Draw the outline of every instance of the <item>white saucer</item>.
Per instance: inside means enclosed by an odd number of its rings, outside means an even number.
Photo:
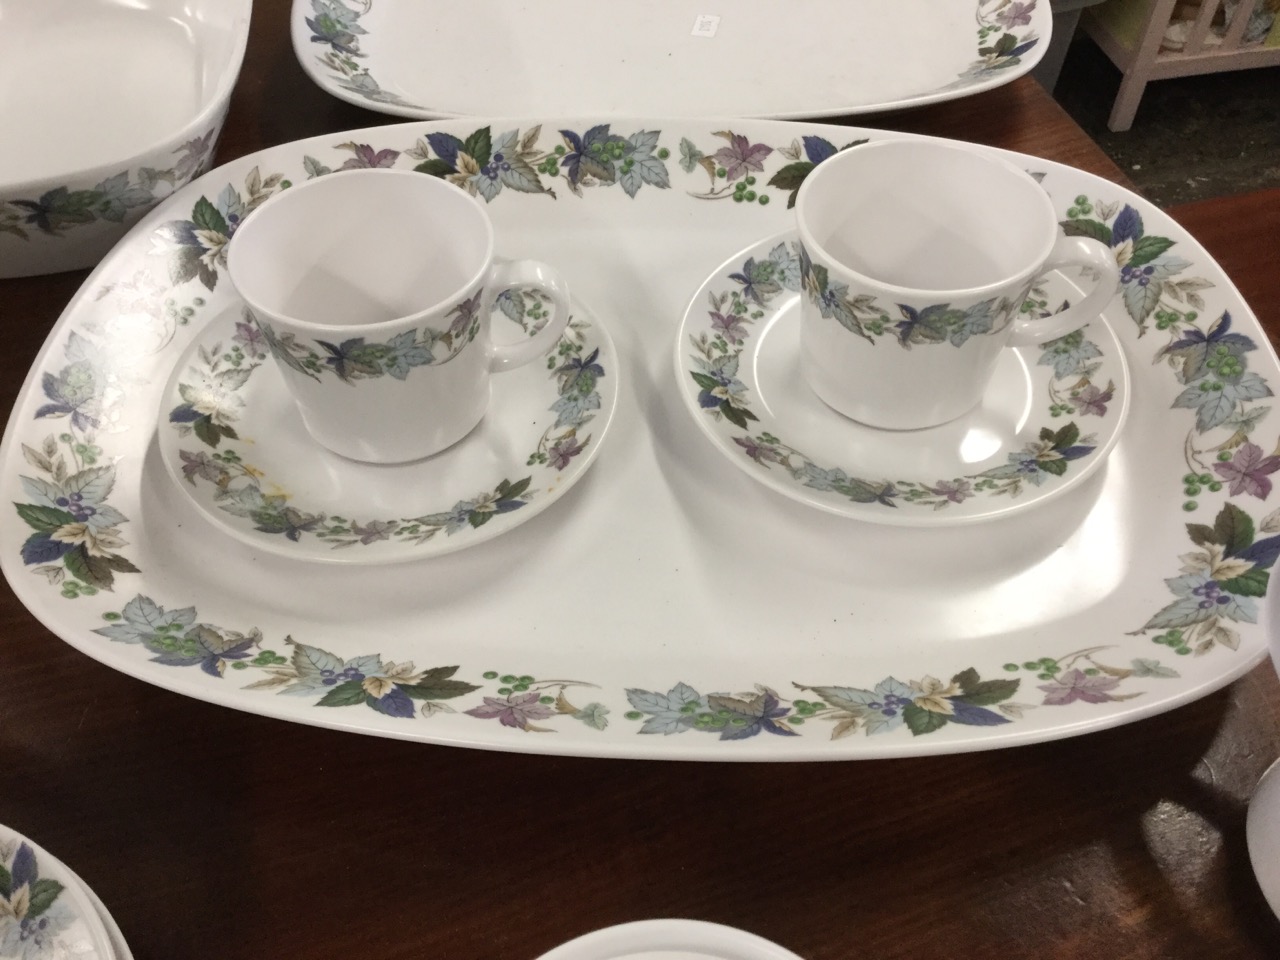
[[[1124,353],[1111,328],[1101,317],[1075,334],[1041,346],[1005,350],[980,406],[955,421],[921,431],[886,431],[858,424],[828,408],[806,384],[799,366],[799,268],[794,231],[756,243],[718,268],[693,297],[681,322],[675,353],[676,372],[686,407],[716,449],[758,481],[791,498],[829,512],[875,523],[909,526],[958,524],[1001,517],[1037,505],[1077,485],[1100,467],[1119,436],[1128,411],[1131,384]],[[1053,311],[1079,291],[1056,272],[1034,291],[1024,310]]]
[[[28,838],[9,828],[0,825],[0,903],[0,959],[42,957],[48,960],[116,960],[117,956],[102,917],[90,899],[82,882],[54,857]]]
[[[545,360],[493,377],[491,405],[482,423],[460,442],[433,457],[403,466],[358,463],[329,452],[311,439],[259,332],[235,310],[218,315],[187,349],[162,395],[158,452],[170,474],[199,510],[232,535],[261,549],[300,559],[370,564],[411,560],[445,553],[484,542],[529,520],[563,496],[594,460],[619,396],[616,353],[606,330],[576,304],[569,330]],[[507,325],[496,312],[494,323]]]
[[[701,921],[678,919],[659,919],[633,922],[597,930],[562,945],[543,955],[537,960],[802,960],[797,955],[768,940],[732,927]]]
[[[85,896],[95,909],[107,933],[114,955],[115,960],[135,960],[118,924],[110,913],[101,899],[77,874],[64,864],[59,864],[71,879],[78,883]]]

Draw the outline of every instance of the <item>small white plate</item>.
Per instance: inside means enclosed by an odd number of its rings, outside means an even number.
[[[817,117],[849,115],[949,100],[1006,84],[1033,69],[1050,43],[1052,16],[1049,0],[858,0],[808,0],[803,5],[751,0],[711,6],[700,0],[653,0],[632,12],[604,13],[596,0],[561,0],[553,5],[482,0],[459,4],[432,4],[403,0],[294,0],[291,23],[294,49],[303,67],[324,90],[350,103],[395,115],[420,118],[537,112],[554,103],[559,111],[613,115],[659,113],[675,107],[685,116]]]
[[[659,919],[628,923],[602,929],[572,940],[543,955],[539,960],[802,960],[797,955],[768,940],[735,928],[707,922],[681,919]]]
[[[36,956],[49,960],[113,960],[116,956],[101,916],[87,896],[87,888],[56,859],[28,838],[8,827],[0,827],[0,960],[27,960]]]
[[[692,299],[680,327],[674,358],[684,404],[716,449],[759,482],[795,500],[831,513],[871,522],[903,526],[938,526],[1004,517],[1056,497],[1084,481],[1099,468],[1118,439],[1128,411],[1130,388],[1125,353],[1102,317],[1076,333],[1040,346],[1005,350],[980,406],[954,421],[921,431],[887,431],[858,424],[827,407],[805,383],[799,360],[799,246],[790,232],[754,244],[719,267]],[[1023,311],[1048,313],[1079,292],[1056,273],[1034,291]],[[893,350],[893,330],[888,329],[879,343]]]
[[[295,558],[353,563],[388,563],[438,555],[484,542],[531,519],[561,498],[594,461],[617,403],[617,361],[612,342],[602,325],[577,305],[566,333],[546,359],[493,377],[491,405],[479,427],[447,450],[415,463],[387,465],[354,462],[324,449],[311,438],[256,325],[237,310],[222,313],[201,333],[176,366],[161,403],[158,451],[171,477],[205,515],[232,535],[256,547]],[[527,325],[523,302],[511,314]],[[503,311],[495,311],[494,322],[507,326]],[[530,299],[529,309],[536,319],[538,306]]]

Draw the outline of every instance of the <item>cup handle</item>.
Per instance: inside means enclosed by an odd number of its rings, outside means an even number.
[[[536,334],[511,344],[491,345],[489,349],[489,364],[491,372],[502,372],[516,368],[546,354],[557,342],[567,326],[570,316],[568,286],[558,272],[546,264],[533,260],[513,260],[494,263],[488,286],[492,293],[485,310],[491,310],[499,294],[512,288],[535,288],[551,298],[552,316]]]
[[[1120,282],[1120,275],[1113,250],[1096,239],[1075,236],[1059,238],[1052,250],[1048,261],[1042,270],[1041,275],[1051,270],[1067,266],[1090,267],[1098,276],[1097,284],[1079,302],[1058,313],[1042,318],[1016,320],[1009,344],[1013,346],[1025,346],[1042,343],[1067,334],[1097,318],[1116,295]]]

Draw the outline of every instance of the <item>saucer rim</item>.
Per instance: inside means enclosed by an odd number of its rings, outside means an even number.
[[[485,524],[482,529],[471,529],[467,538],[435,538],[413,546],[389,542],[385,544],[398,550],[381,552],[345,550],[330,546],[321,551],[318,544],[306,546],[249,528],[241,529],[219,516],[223,513],[188,490],[179,466],[171,456],[166,456],[164,437],[167,413],[189,360],[207,340],[212,326],[234,322],[225,314],[214,317],[192,337],[177,358],[161,392],[155,409],[156,433],[155,451],[166,477],[208,526],[254,549],[296,561],[335,566],[379,567],[403,564],[452,554],[487,543],[515,530],[549,510],[571,490],[595,462],[604,439],[616,417],[621,394],[619,382],[622,376],[616,345],[606,324],[577,297],[571,298],[571,317],[585,317],[601,351],[612,365],[609,375],[602,378],[601,405],[590,425],[600,424],[589,445],[576,460],[572,473],[567,474],[540,498],[526,504],[526,508]],[[463,438],[435,456],[446,456],[467,438]],[[265,364],[278,376],[270,357]],[[304,549],[289,549],[284,543]],[[542,358],[556,349],[553,345]]]
[[[1100,326],[1114,348],[1114,360],[1118,366],[1120,383],[1114,418],[1108,418],[1108,434],[1080,470],[1031,499],[1009,499],[996,508],[978,514],[943,511],[868,510],[866,504],[820,498],[805,493],[803,488],[778,482],[773,474],[754,469],[748,457],[733,456],[687,385],[688,357],[684,347],[691,332],[690,320],[706,299],[707,290],[714,282],[749,256],[755,256],[799,236],[794,226],[752,242],[716,266],[691,295],[678,323],[672,356],[682,405],[711,446],[742,472],[772,492],[827,514],[880,526],[921,529],[965,527],[1002,521],[1042,506],[1078,488],[1103,469],[1125,431],[1131,408],[1133,381],[1129,360],[1120,338],[1103,313],[1088,323],[1086,327]],[[801,292],[784,291],[785,300],[772,310],[772,320],[784,310],[794,309]],[[1007,347],[1025,359],[1030,347]],[[814,394],[814,403],[823,402]]]

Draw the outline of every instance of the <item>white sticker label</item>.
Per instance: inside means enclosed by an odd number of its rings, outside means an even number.
[[[715,36],[721,19],[718,15],[701,14],[696,17],[691,33],[696,37],[711,38]]]

